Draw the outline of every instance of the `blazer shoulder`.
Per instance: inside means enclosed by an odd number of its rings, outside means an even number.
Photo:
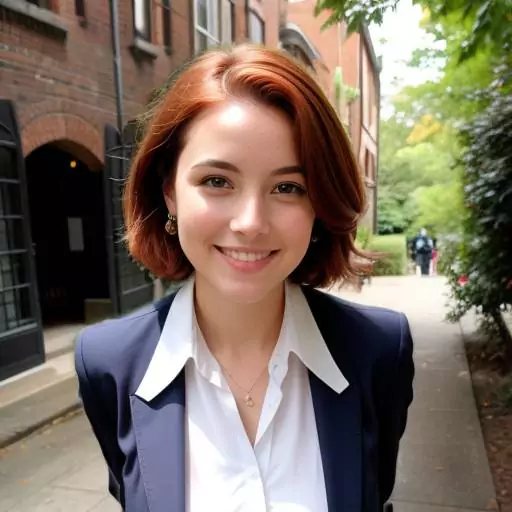
[[[105,374],[135,363],[143,351],[153,351],[159,338],[160,332],[175,294],[172,294],[155,303],[146,306],[124,316],[106,320],[87,327],[80,331],[75,341],[75,364],[79,377],[81,371],[86,372],[90,378],[95,374]]]
[[[314,289],[306,289],[305,293],[313,313],[319,323],[324,323],[329,326],[329,330],[335,330],[344,338],[351,338],[357,346],[355,350],[368,354],[373,354],[377,357],[383,356],[386,352],[391,357],[395,356],[400,349],[403,338],[409,336],[409,323],[403,312],[381,307],[365,305],[347,300],[334,294]]]

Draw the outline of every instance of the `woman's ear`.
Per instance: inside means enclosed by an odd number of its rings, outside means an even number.
[[[168,212],[172,215],[176,215],[176,210],[177,210],[176,206],[174,186],[171,179],[166,179],[163,184],[162,190],[163,192],[164,198]]]

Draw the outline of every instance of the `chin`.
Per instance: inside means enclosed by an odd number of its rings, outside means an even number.
[[[222,295],[234,303],[247,305],[259,303],[267,298],[271,293],[276,291],[276,288],[280,288],[283,284],[284,280],[276,283],[266,285],[262,283],[255,283],[254,285],[247,283],[242,283],[234,284],[231,286],[223,286],[220,291]]]
[[[235,304],[247,305],[259,303],[267,298],[270,294],[274,293],[283,286],[285,279],[268,281],[263,279],[255,278],[248,280],[239,280],[226,278],[221,281],[210,281],[210,286],[215,289],[218,294],[226,300]]]

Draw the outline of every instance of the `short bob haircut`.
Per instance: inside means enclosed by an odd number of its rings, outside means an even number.
[[[214,49],[203,54],[184,67],[160,96],[150,113],[124,189],[123,205],[128,248],[132,256],[158,277],[173,281],[183,280],[192,274],[194,269],[182,250],[178,236],[169,236],[164,229],[168,213],[164,200],[163,183],[169,179],[174,180],[178,156],[186,143],[187,128],[200,113],[212,106],[233,99],[249,99],[280,110],[290,119],[299,160],[305,172],[308,195],[316,216],[313,231],[315,237],[302,261],[289,277],[292,282],[318,287],[326,287],[342,281],[352,281],[362,267],[354,261],[367,258],[367,254],[358,250],[354,243],[357,224],[366,209],[365,187],[347,136],[336,112],[312,76],[298,63],[281,51],[244,44],[228,50]]]

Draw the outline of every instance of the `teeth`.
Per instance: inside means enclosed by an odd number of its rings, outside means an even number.
[[[232,250],[223,250],[224,253],[232,258],[240,261],[244,261],[248,262],[262,260],[270,255],[270,251],[264,252],[244,252]]]

